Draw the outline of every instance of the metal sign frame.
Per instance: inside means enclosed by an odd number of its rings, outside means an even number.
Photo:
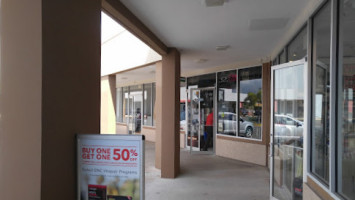
[[[81,188],[82,172],[81,151],[81,145],[83,141],[88,140],[102,140],[115,141],[115,140],[120,142],[125,141],[135,141],[139,142],[138,149],[139,147],[138,153],[139,151],[139,166],[138,166],[140,174],[139,173],[139,178],[140,188],[139,186],[140,194],[140,200],[144,200],[145,198],[145,143],[145,139],[144,135],[122,135],[102,134],[78,134],[76,135],[77,145],[77,160],[76,158],[77,166],[77,200],[81,200]]]

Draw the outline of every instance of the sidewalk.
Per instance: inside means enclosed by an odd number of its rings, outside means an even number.
[[[187,150],[181,150],[181,174],[175,179],[160,179],[160,171],[154,167],[155,151],[154,143],[146,142],[146,200],[222,200],[260,200],[269,199],[269,172],[266,167],[256,165],[211,155],[191,155]]]

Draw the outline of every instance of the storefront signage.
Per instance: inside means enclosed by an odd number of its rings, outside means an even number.
[[[78,183],[78,200],[144,200],[144,137],[141,135],[77,135],[77,161]]]

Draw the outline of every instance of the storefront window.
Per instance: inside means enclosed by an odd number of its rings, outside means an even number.
[[[192,77],[188,77],[187,80],[187,84],[189,88],[199,88],[214,87],[216,82],[216,74],[214,73],[210,74],[209,74]]]
[[[299,60],[303,58],[307,55],[307,27],[304,27],[298,34],[290,43],[288,46],[288,61],[294,61]]]
[[[329,126],[330,84],[330,11],[331,11],[329,1],[315,16],[313,20],[314,27],[313,28],[313,57],[312,61],[313,65],[313,87],[312,85],[313,92],[312,103],[313,107],[312,120],[312,148],[311,150],[312,154],[311,172],[315,175],[322,181],[327,184],[329,183]]]
[[[154,111],[155,113],[155,108],[156,92],[156,83],[152,83],[152,104],[153,106],[152,111],[153,121],[152,125],[155,126],[155,120],[154,115],[155,117]]]
[[[129,102],[130,104],[129,99],[129,89],[128,87],[124,87],[122,88],[123,92],[123,106],[122,106],[124,114],[123,112],[123,122],[125,122],[126,123],[129,117]]]
[[[120,88],[116,88],[116,122],[123,122],[123,94],[121,86]]]
[[[259,139],[261,139],[261,129],[262,107],[262,70],[261,66],[259,67],[255,67],[244,69],[238,70],[239,99],[239,125],[238,136]]]
[[[143,98],[142,85],[138,85],[134,86],[130,86],[129,91],[130,89],[129,97],[131,102],[133,102],[130,105],[130,114],[129,127],[129,131],[133,133],[139,133],[141,132],[142,112],[142,102]]]
[[[236,75],[236,70],[231,70],[233,71],[219,72],[217,75],[217,85],[218,89],[217,93],[218,107],[217,105],[218,110],[217,125],[217,133],[236,136],[237,123],[237,119],[236,104],[237,100]]]
[[[278,57],[276,57],[272,62],[273,67],[274,65],[278,65]]]
[[[186,78],[181,78],[180,81],[180,131],[182,131],[186,132],[186,107],[187,103],[186,103],[187,98],[186,87]]]
[[[279,54],[279,64],[281,64],[286,63],[286,54],[285,50],[281,50],[283,51]]]
[[[152,126],[153,124],[153,112],[152,105],[153,107],[152,96],[152,84],[144,84],[144,102],[143,100],[144,105],[143,122],[144,125]]]
[[[354,38],[355,32],[354,26],[355,14],[355,5],[354,1],[340,0],[340,31],[339,33],[341,41],[340,40],[339,71],[340,78],[339,85],[339,112],[338,123],[340,132],[338,136],[338,180],[338,192],[347,199],[355,199],[355,143],[355,112],[354,103],[355,99],[354,95],[355,85],[355,42]]]

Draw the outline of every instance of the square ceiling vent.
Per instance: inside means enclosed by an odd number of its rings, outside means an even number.
[[[223,6],[225,2],[225,0],[203,0],[203,1],[207,8],[208,7]]]
[[[272,30],[278,30],[284,28],[287,24],[289,20],[289,18],[267,18],[265,19],[253,19],[249,21],[249,30],[255,31]]]

